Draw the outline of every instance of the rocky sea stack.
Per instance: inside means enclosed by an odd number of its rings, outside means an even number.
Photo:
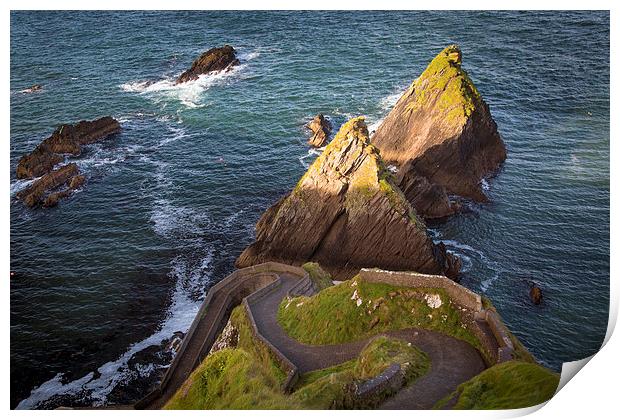
[[[312,131],[312,136],[308,140],[308,144],[313,147],[320,148],[327,144],[328,139],[331,132],[331,125],[327,119],[325,118],[323,114],[319,114],[313,118],[313,120],[305,126]]]
[[[72,192],[83,185],[86,178],[80,174],[75,162],[56,169],[53,168],[64,161],[64,155],[80,156],[83,145],[96,142],[120,131],[120,125],[118,121],[108,116],[92,121],[81,121],[75,125],[65,124],[56,129],[52,135],[43,141],[29,154],[25,155],[19,160],[16,170],[17,178],[24,179],[41,177],[30,186],[16,194],[17,198],[22,199],[27,206],[32,207],[40,205],[47,207],[55,206],[60,199],[68,197]],[[66,184],[65,189],[48,193],[59,188]]]
[[[363,117],[357,117],[344,124],[331,142],[303,176],[293,191],[265,212],[256,226],[256,241],[246,249],[236,261],[237,267],[245,267],[268,261],[276,261],[298,265],[311,261],[319,262],[337,279],[346,279],[363,267],[376,267],[395,270],[413,270],[424,273],[444,273],[454,278],[458,273],[461,261],[445,251],[445,247],[435,246],[426,232],[425,226],[393,181],[382,160],[376,147],[370,144],[368,131]]]
[[[239,61],[236,57],[236,51],[231,45],[226,45],[221,47],[212,48],[200,55],[192,64],[191,68],[181,74],[176,81],[176,84],[184,83],[189,81],[196,80],[201,75],[213,72],[226,71],[239,64]]]
[[[447,216],[457,209],[448,201],[448,193],[483,202],[487,200],[481,188],[481,180],[498,169],[506,157],[506,149],[487,105],[466,72],[461,66],[462,55],[459,46],[451,45],[438,54],[421,75],[414,81],[376,131],[371,141],[379,148],[386,162],[399,166],[397,181],[404,193],[421,215],[429,218]]]

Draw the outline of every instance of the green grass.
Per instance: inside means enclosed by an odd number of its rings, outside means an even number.
[[[456,391],[439,402],[435,408],[443,408],[449,401],[457,399],[453,409],[511,409],[528,407],[540,404],[551,399],[557,388],[559,381],[559,375],[537,364],[518,361],[511,361],[496,365],[484,371],[475,377],[459,386]]]
[[[333,285],[331,275],[323,269],[318,263],[314,262],[308,262],[302,265],[302,267],[308,273],[316,291],[320,291],[324,289]]]
[[[266,347],[253,338],[247,316],[243,307],[239,306],[232,311],[231,322],[239,332],[239,342],[236,348],[217,351],[207,357],[165,406],[164,409],[301,409],[356,408],[367,407],[378,404],[385,395],[372,401],[357,402],[353,393],[356,383],[378,375],[393,363],[400,363],[409,384],[426,373],[430,367],[430,359],[425,353],[401,340],[382,337],[375,338],[363,349],[358,358],[336,366],[302,375],[294,392],[287,395],[282,392],[281,387],[287,375],[279,367]]]
[[[326,289],[311,297],[299,297],[284,300],[280,305],[278,313],[278,321],[289,335],[301,342],[316,345],[343,343],[372,336],[382,332],[412,327],[417,327],[441,332],[467,342],[483,352],[484,351],[478,339],[462,321],[460,311],[449,303],[449,297],[442,289],[418,288],[402,288],[380,283],[367,283],[357,276],[350,280]],[[440,296],[443,305],[434,309],[430,308],[424,298],[425,294],[435,294]],[[356,300],[351,299],[355,290],[363,302],[358,307]]]
[[[239,342],[237,348],[218,351],[207,357],[166,405],[165,409],[291,409],[300,408],[295,401],[287,398],[280,389],[286,377],[286,373],[282,371],[265,346],[253,338],[249,323],[244,308],[240,305],[231,313],[231,322],[239,331]]]

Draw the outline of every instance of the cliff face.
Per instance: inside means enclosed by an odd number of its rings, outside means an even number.
[[[185,82],[198,79],[200,75],[218,71],[228,70],[232,67],[239,64],[239,61],[236,57],[236,51],[231,45],[227,45],[220,47],[212,48],[205,52],[193,62],[191,68],[181,74],[176,81],[176,84],[185,83]]]
[[[256,241],[243,252],[236,262],[237,267],[245,267],[267,261],[276,261],[299,265],[307,261],[319,262],[338,279],[347,278],[363,267],[377,267],[396,270],[413,270],[425,273],[457,274],[461,263],[441,247],[435,246],[427,234],[425,227],[401,192],[395,185],[376,148],[370,144],[367,127],[362,117],[357,117],[344,124],[334,139],[303,176],[293,191],[265,212],[256,226]]]
[[[506,158],[506,149],[500,137],[487,105],[461,65],[461,52],[458,46],[453,45],[444,49],[428,66],[418,79],[414,81],[376,131],[371,141],[379,148],[385,161],[400,166],[398,177],[401,186],[410,200],[415,203],[414,196],[419,193],[411,188],[415,178],[424,177],[432,185],[436,185],[446,193],[453,194],[484,202],[486,198],[480,186],[481,179],[496,170]],[[416,207],[425,216],[436,214],[447,215],[445,194],[436,191]]]

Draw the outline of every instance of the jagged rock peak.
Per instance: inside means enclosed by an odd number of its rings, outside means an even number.
[[[432,184],[445,188],[446,192],[480,201],[487,201],[481,187],[481,180],[495,171],[506,158],[506,151],[488,107],[470,77],[462,67],[462,54],[459,46],[451,45],[440,52],[430,63],[421,75],[414,81],[376,131],[372,139],[385,160],[400,166],[399,181],[412,184],[408,177],[425,177]],[[441,206],[445,207],[446,203],[442,198]],[[424,203],[428,209],[430,203]]]
[[[256,241],[245,250],[237,260],[238,268],[272,260],[301,265],[307,261],[317,261],[338,279],[347,278],[363,267],[379,267],[387,269],[420,271],[427,273],[458,272],[458,260],[435,246],[427,235],[425,225],[416,215],[411,206],[392,180],[391,174],[387,171],[377,148],[370,143],[368,131],[363,117],[356,117],[344,124],[331,142],[305,173],[292,192],[265,212],[256,226]]]

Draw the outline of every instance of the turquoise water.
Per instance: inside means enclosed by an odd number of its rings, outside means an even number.
[[[606,12],[527,13],[421,12],[399,13],[367,12],[203,12],[12,12],[11,17],[11,270],[17,274],[11,279],[11,407],[28,408],[131,402],[147,390],[171,356],[160,352],[159,342],[187,329],[208,287],[232,271],[235,258],[253,239],[253,226],[263,211],[296,183],[316,155],[307,149],[303,124],[320,111],[330,117],[336,127],[354,115],[366,115],[368,124],[376,126],[404,90],[442,48],[454,41],[462,46],[464,65],[489,105],[508,149],[508,159],[498,177],[488,180],[489,205],[471,205],[467,212],[430,228],[433,236],[464,259],[463,284],[490,297],[512,330],[542,363],[559,371],[562,362],[583,358],[597,351],[606,332],[609,300],[609,16]],[[86,187],[55,209],[28,210],[12,195],[25,184],[14,177],[18,157],[31,150],[59,124],[110,115],[122,121],[123,132],[101,144],[92,145],[75,161],[89,178]],[[201,51],[226,43],[237,47],[242,65],[225,75],[207,77],[183,87],[173,87],[171,82]],[[546,300],[539,308],[529,303],[527,280],[540,283]],[[19,91],[38,82],[43,91],[26,95]]]

